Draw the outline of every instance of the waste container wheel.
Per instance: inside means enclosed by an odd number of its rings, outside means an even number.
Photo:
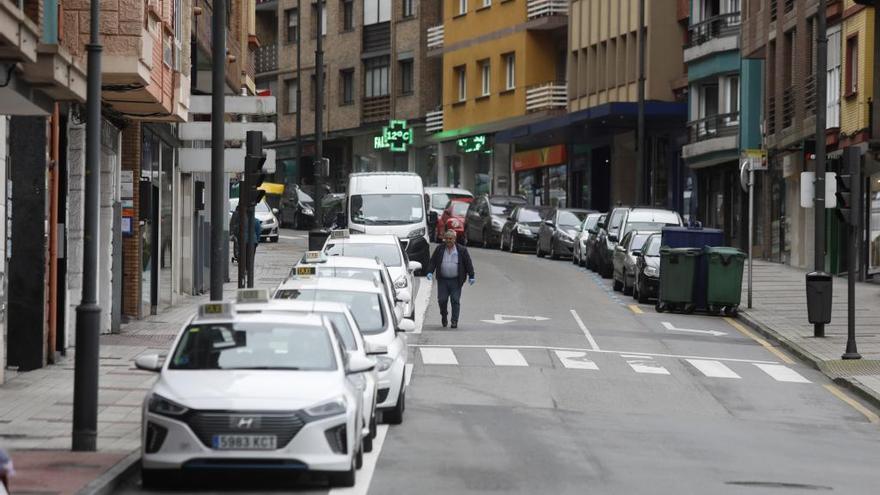
[[[738,306],[729,306],[724,308],[724,311],[727,316],[731,316],[732,317],[737,315],[738,311]]]
[[[683,312],[687,314],[691,314],[695,311],[696,307],[694,304],[690,303],[683,305]]]
[[[707,308],[707,312],[711,315],[719,315],[721,312],[721,308],[718,307],[714,305],[709,305]]]
[[[666,311],[667,307],[665,303],[661,302],[658,301],[655,306],[655,311],[659,313],[662,313]]]

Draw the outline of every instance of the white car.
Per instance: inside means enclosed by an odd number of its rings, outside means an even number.
[[[142,480],[145,487],[163,484],[179,472],[246,467],[257,469],[329,472],[331,484],[353,487],[356,469],[362,464],[361,405],[363,395],[349,375],[368,372],[375,367],[375,362],[361,356],[347,354],[329,319],[316,315],[305,316],[279,313],[238,313],[230,303],[210,303],[201,306],[199,313],[182,330],[175,340],[170,357],[162,363],[159,355],[141,355],[134,362],[139,369],[159,372],[159,377],[145,399],[143,407]]]
[[[339,302],[347,304],[364,337],[367,344],[376,355],[379,382],[377,406],[382,414],[383,421],[392,424],[401,424],[405,408],[405,368],[407,356],[406,342],[400,332],[412,331],[415,327],[412,321],[404,319],[398,321],[382,288],[376,280],[372,282],[328,277],[319,277],[311,279],[291,279],[281,284],[273,296],[278,299],[294,299],[308,301],[322,301]]]
[[[238,291],[238,299],[236,303],[236,312],[260,312],[267,314],[279,312],[303,315],[314,314],[325,316],[330,320],[341,339],[345,350],[350,354],[356,354],[365,359],[374,352],[365,343],[363,336],[346,304],[326,302],[311,302],[290,300],[270,299],[268,291],[261,289],[243,289]],[[377,415],[376,405],[378,385],[378,374],[375,369],[368,372],[350,376],[362,390],[362,413],[363,444],[365,452],[372,452],[372,442],[376,435]]]
[[[383,262],[379,259],[373,259],[345,256],[326,256],[319,252],[307,252],[302,261],[291,270],[290,277],[304,279],[318,276],[356,279],[370,281],[379,279],[386,291],[386,295],[390,301],[394,302],[395,311],[398,319],[403,318],[411,304],[411,293],[406,289],[397,289],[392,276]]]
[[[395,235],[349,235],[343,231],[334,231],[326,241],[322,251],[328,256],[336,256],[359,257],[371,259],[379,258],[386,266],[394,281],[394,285],[399,294],[403,290],[409,291],[410,301],[404,304],[404,317],[414,321],[415,315],[415,305],[414,301],[415,281],[414,272],[422,269],[423,265],[416,261],[410,261],[402,249],[401,244]]]

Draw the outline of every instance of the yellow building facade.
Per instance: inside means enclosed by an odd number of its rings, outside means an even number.
[[[873,60],[874,34],[873,30],[875,9],[861,7],[852,0],[844,0],[844,17],[842,21],[840,41],[841,66],[840,97],[840,130],[842,138],[857,142],[865,139],[858,134],[868,131],[870,127],[870,107],[873,91]]]

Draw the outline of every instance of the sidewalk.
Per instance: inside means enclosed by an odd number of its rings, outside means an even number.
[[[808,323],[805,286],[805,271],[785,265],[759,261],[755,261],[753,273],[753,309],[746,309],[747,291],[745,275],[743,282],[743,297],[740,316],[749,326],[777,342],[800,358],[810,363],[838,383],[849,388],[874,405],[880,408],[880,284],[856,283],[856,338],[861,360],[845,361],[840,358],[845,351],[847,336],[847,278],[835,277],[833,283],[833,298],[832,323],[825,326],[825,338],[813,338],[813,326]]]
[[[72,349],[57,364],[37,370],[12,375],[0,389],[0,446],[10,451],[17,474],[10,481],[12,493],[70,494],[87,493],[112,493],[112,481],[136,466],[139,457],[142,402],[157,375],[135,369],[132,362],[137,356],[146,353],[165,353],[183,324],[209,296],[180,297],[176,305],[158,315],[123,325],[120,334],[101,335],[99,385],[98,453],[75,453],[70,451],[72,416],[74,353]],[[255,287],[272,289],[282,281],[295,261],[305,251],[305,240],[261,244],[258,250]],[[234,298],[236,286],[237,265],[230,265],[230,275],[233,281],[224,285],[225,299]]]

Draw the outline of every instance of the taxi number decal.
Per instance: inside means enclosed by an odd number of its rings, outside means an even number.
[[[316,274],[316,268],[312,266],[300,266],[302,267],[297,267],[297,275],[300,276],[312,276]]]
[[[204,314],[221,314],[225,311],[222,304],[206,304],[204,307]]]

